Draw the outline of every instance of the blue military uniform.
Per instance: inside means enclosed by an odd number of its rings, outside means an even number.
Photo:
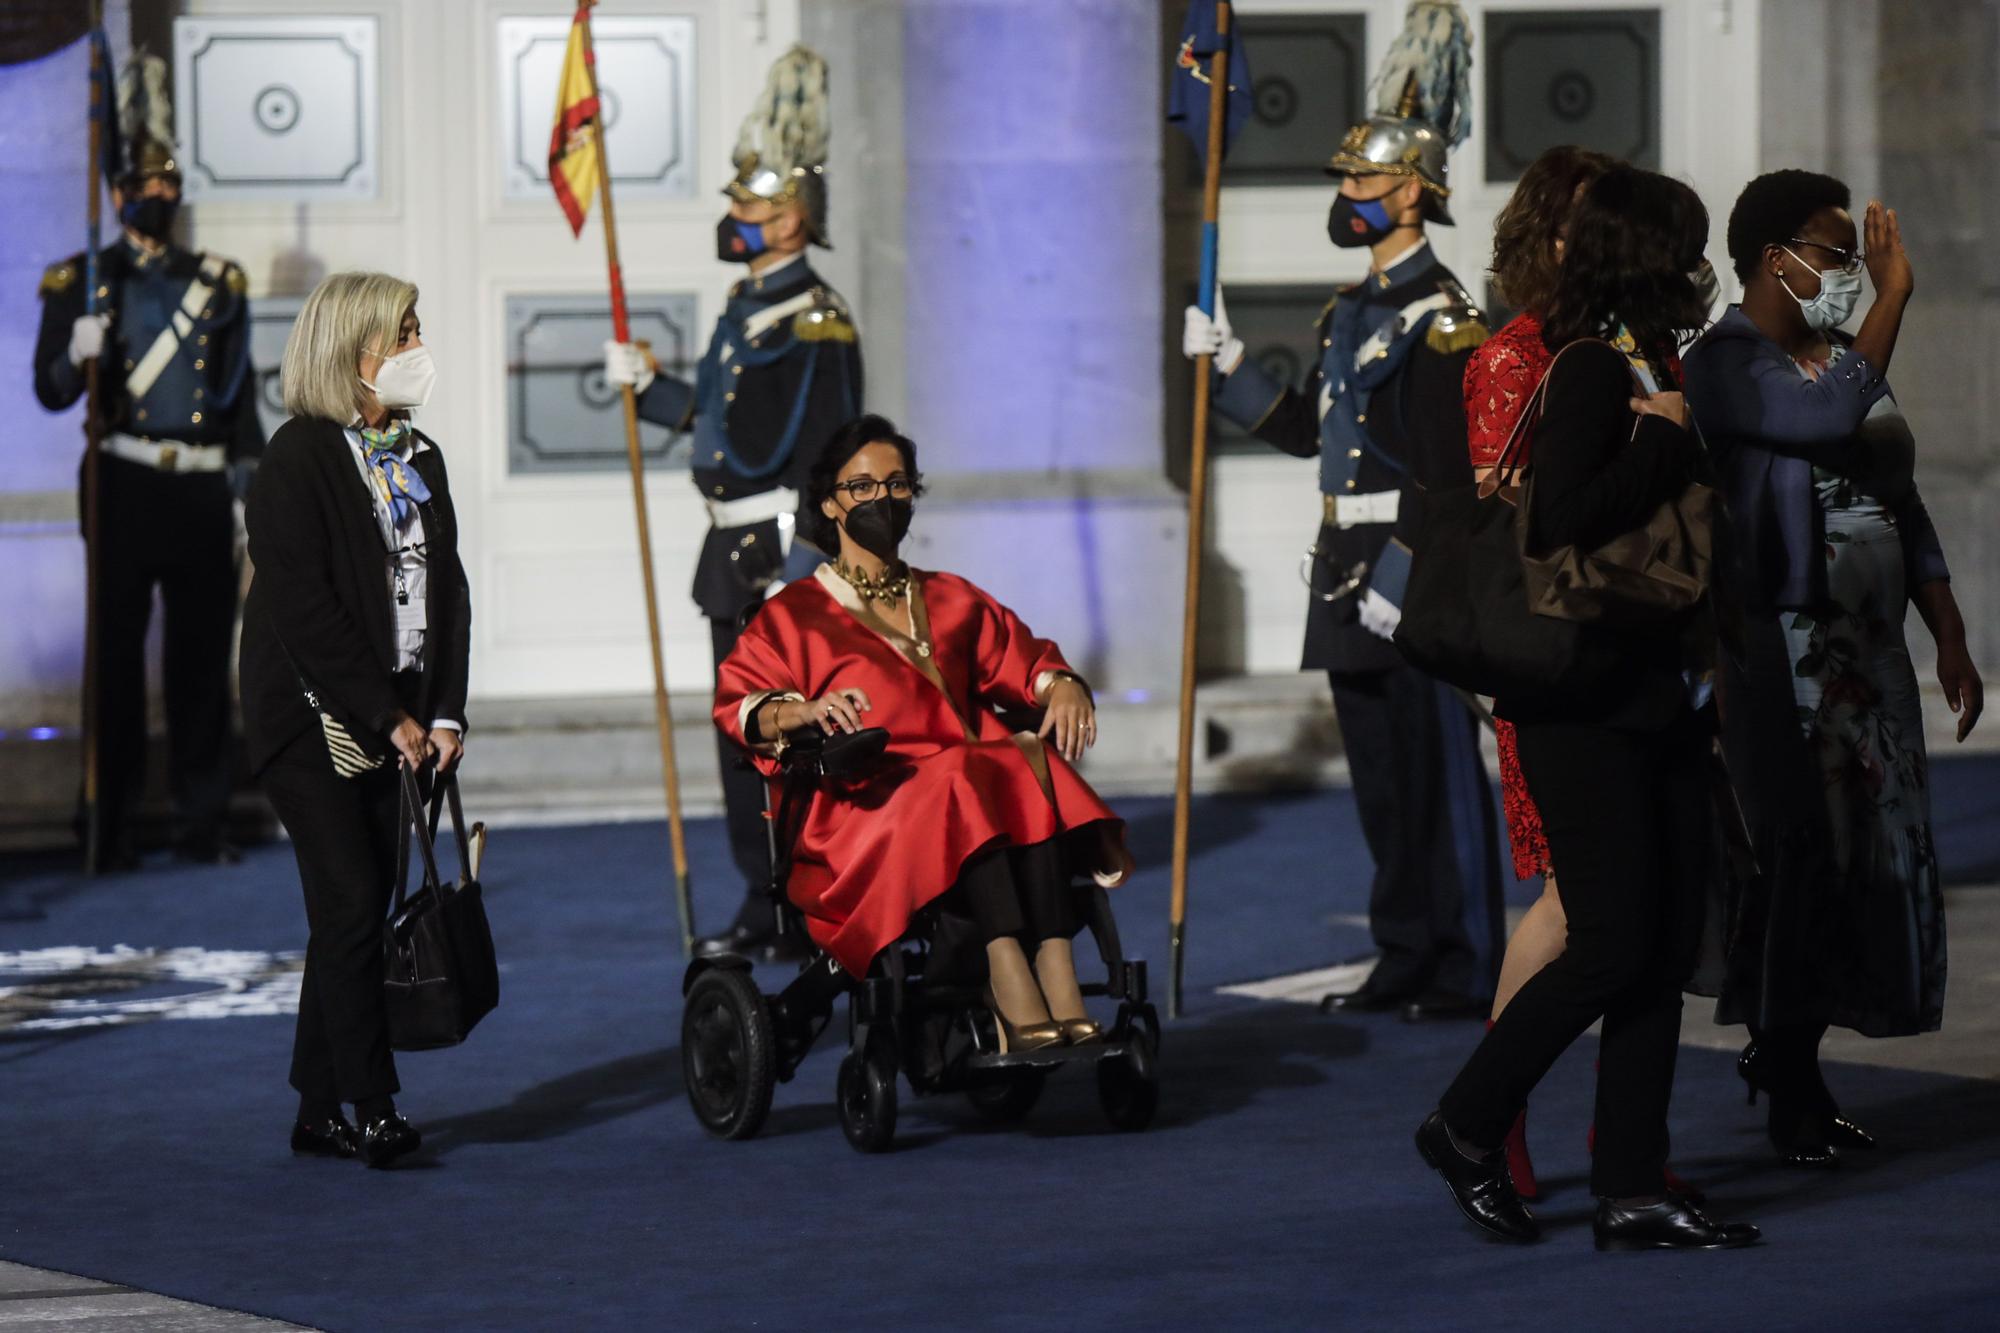
[[[1473,718],[1460,698],[1405,663],[1392,643],[1360,625],[1358,603],[1371,590],[1400,608],[1421,509],[1416,495],[1423,485],[1468,472],[1462,382],[1466,360],[1487,334],[1482,315],[1425,241],[1389,266],[1339,293],[1320,320],[1322,356],[1302,391],[1279,383],[1247,359],[1221,382],[1217,409],[1286,453],[1319,459],[1324,518],[1316,541],[1302,667],[1328,671],[1359,812],[1375,866],[1369,918],[1381,959],[1367,987],[1388,997],[1414,998],[1427,992],[1475,998],[1491,994],[1504,937],[1496,819]]]
[[[822,447],[838,427],[860,413],[864,379],[858,337],[846,306],[801,256],[734,284],[692,385],[661,374],[640,394],[639,411],[647,420],[693,433],[692,480],[710,510],[711,524],[699,558],[691,593],[710,623],[716,663],[733,649],[744,619],[760,605],[773,583],[809,572],[824,556],[794,537],[798,496]],[[749,885],[762,885],[770,869],[762,781],[718,731],[718,749],[734,859]]]
[[[100,542],[97,595],[101,844],[115,860],[129,851],[130,821],[145,769],[144,643],[155,585],[164,603],[164,681],[171,787],[183,842],[202,847],[219,843],[230,792],[229,660],[236,606],[232,489],[242,491],[264,445],[250,364],[247,278],[232,262],[170,246],[153,256],[122,240],[99,253],[97,307],[112,316],[98,370]],[[51,412],[67,409],[84,394],[85,374],[67,356],[73,324],[87,309],[85,257],[79,254],[47,268],[40,287],[43,306],[33,371],[37,397]]]

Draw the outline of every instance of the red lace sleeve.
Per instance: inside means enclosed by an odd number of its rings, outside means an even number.
[[[1469,455],[1474,467],[1494,464],[1503,449],[1524,404],[1546,370],[1550,358],[1541,340],[1540,324],[1530,314],[1515,318],[1489,339],[1469,358],[1464,380]]]

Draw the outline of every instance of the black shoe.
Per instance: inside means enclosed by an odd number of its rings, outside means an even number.
[[[1836,1112],[1827,1117],[1826,1128],[1829,1145],[1837,1149],[1856,1149],[1873,1150],[1877,1145],[1876,1138]]]
[[[296,1120],[291,1135],[291,1150],[294,1155],[346,1159],[356,1157],[360,1150],[360,1140],[356,1129],[342,1117],[308,1124],[305,1120]]]
[[[175,855],[178,860],[194,864],[229,866],[239,864],[243,859],[242,852],[225,838],[218,835],[189,837],[176,846]]]
[[[421,1134],[400,1113],[392,1113],[367,1122],[361,1133],[361,1152],[370,1168],[386,1168],[398,1159],[416,1150],[421,1144]]]
[[[1412,1001],[1414,997],[1375,989],[1365,985],[1350,993],[1324,996],[1318,1005],[1321,1013],[1345,1012],[1350,1013],[1386,1013],[1401,1008]]]
[[[697,939],[694,946],[695,957],[709,958],[731,955],[755,959],[778,938],[771,925],[751,926],[739,922],[718,934]]]
[[[1415,1142],[1421,1157],[1443,1177],[1462,1215],[1492,1236],[1515,1242],[1532,1242],[1540,1239],[1539,1225],[1518,1196],[1509,1173],[1504,1150],[1497,1150],[1480,1159],[1469,1156],[1454,1142],[1440,1114],[1434,1111],[1416,1131]]]
[[[1401,1016],[1405,1021],[1415,1023],[1438,1020],[1460,1020],[1486,1017],[1491,1007],[1490,1002],[1444,991],[1426,991],[1402,1005]]]
[[[1739,1248],[1757,1244],[1761,1238],[1760,1228],[1748,1223],[1714,1223],[1697,1208],[1683,1199],[1668,1197],[1658,1202],[1639,1205],[1622,1205],[1609,1198],[1600,1198],[1593,1224],[1595,1247],[1600,1251],[1634,1251],[1664,1249],[1712,1249]]]

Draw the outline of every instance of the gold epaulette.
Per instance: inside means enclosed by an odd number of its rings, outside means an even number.
[[[246,293],[249,285],[247,274],[240,266],[233,263],[228,263],[225,272],[225,280],[228,290],[235,295],[241,296]]]
[[[1490,336],[1490,331],[1484,320],[1484,315],[1463,287],[1453,278],[1439,283],[1440,291],[1451,300],[1434,314],[1426,332],[1427,346],[1436,353],[1449,354],[1476,348]]]
[[[795,338],[805,341],[826,341],[852,343],[858,342],[858,333],[846,309],[837,296],[824,289],[815,289],[813,306],[797,315],[793,321],[792,330]]]
[[[63,261],[46,267],[38,289],[40,297],[45,298],[65,291],[79,279],[79,266],[71,261]]]

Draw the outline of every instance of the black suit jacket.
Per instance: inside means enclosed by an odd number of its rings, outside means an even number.
[[[367,485],[359,475],[343,428],[327,421],[294,417],[278,430],[267,449],[245,513],[254,578],[245,603],[240,666],[245,728],[253,771],[262,769],[283,747],[319,720],[303,698],[301,677],[362,743],[383,750],[397,714],[406,710],[427,726],[440,719],[465,722],[471,599],[457,548],[458,532],[442,453],[434,443],[411,461],[433,498],[422,506],[427,552],[427,630],[419,698],[399,697],[394,680],[396,657],[387,556]]]

